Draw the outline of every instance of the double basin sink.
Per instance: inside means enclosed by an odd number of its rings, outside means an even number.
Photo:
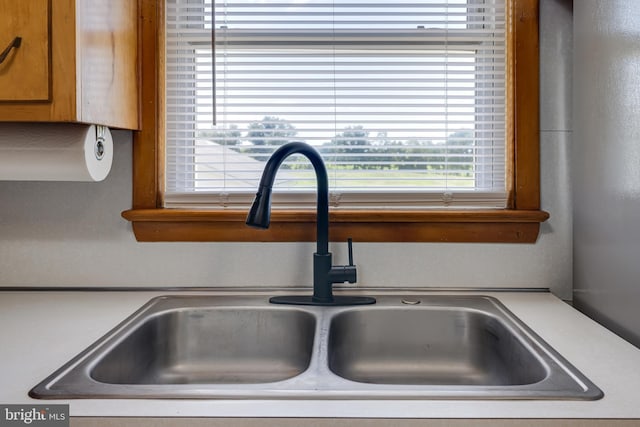
[[[31,390],[30,395],[37,398],[161,398],[354,399],[577,399],[594,400],[603,396],[600,390],[494,298],[481,296],[429,295],[376,296],[377,304],[369,306],[342,307],[286,306],[269,304],[266,297],[255,296],[170,296],[154,298],[110,332]]]

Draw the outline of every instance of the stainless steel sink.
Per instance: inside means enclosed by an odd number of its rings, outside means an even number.
[[[603,393],[497,301],[491,297],[417,294],[413,295],[376,295],[377,305],[350,307],[285,306],[269,304],[266,296],[172,296],[153,299],[120,325],[32,389],[30,395],[37,398],[305,398],[340,399],[599,399]]]
[[[300,374],[308,368],[311,356],[315,326],[315,317],[302,311],[215,307],[211,308],[194,308],[166,311],[150,317],[112,346],[95,364],[89,371],[91,378],[101,383],[118,384],[175,384],[266,383],[284,380]]]
[[[515,335],[502,321],[486,312],[457,307],[447,308],[420,307],[408,310],[399,308],[344,312],[336,316],[331,323],[329,346],[329,366],[334,373],[353,381],[376,384],[459,385],[482,386],[510,386],[534,384],[544,380],[548,372],[542,360],[532,351],[531,344]]]

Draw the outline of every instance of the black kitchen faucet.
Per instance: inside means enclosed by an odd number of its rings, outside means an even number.
[[[302,154],[310,160],[314,168],[317,180],[317,249],[313,256],[313,296],[278,296],[270,298],[270,303],[283,304],[322,305],[328,306],[373,304],[376,300],[372,297],[354,296],[333,296],[332,283],[355,283],[357,279],[356,267],[353,263],[352,248],[351,240],[348,241],[349,249],[349,265],[343,266],[332,266],[332,254],[328,251],[329,203],[328,177],[325,165],[319,153],[311,146],[302,142],[292,142],[279,147],[273,154],[268,161],[263,172],[257,193],[246,220],[247,225],[265,229],[269,227],[270,221],[271,199],[272,189],[277,171],[284,160],[292,154]]]

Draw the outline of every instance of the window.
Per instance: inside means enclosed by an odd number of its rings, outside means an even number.
[[[261,240],[282,241],[313,240],[315,187],[309,162],[294,157],[279,171],[272,229],[265,233],[244,228],[244,215],[256,189],[263,163],[279,144],[293,140],[308,141],[322,153],[330,172],[332,238],[339,241],[348,234],[361,241],[536,241],[539,225],[548,215],[539,211],[537,103],[537,0],[348,1],[314,0],[299,2],[224,1],[214,6],[209,0],[142,1],[143,29],[143,95],[146,99],[142,131],[136,135],[134,151],[134,209],[125,212],[139,240]],[[162,29],[166,18],[165,41],[155,38],[155,29]],[[215,56],[211,50],[212,28],[215,28]],[[166,61],[167,67],[156,75],[155,66]]]
[[[166,104],[167,118],[165,207],[185,207],[195,203],[212,207],[249,207],[266,161],[279,145],[296,140],[308,141],[322,153],[329,171],[333,208],[454,206],[506,208],[506,114],[505,0],[394,0],[323,0],[258,2],[245,0],[166,0]],[[312,207],[315,202],[313,171],[308,160],[292,158],[279,172],[273,208],[281,204]],[[211,28],[215,28],[215,56],[211,49]]]

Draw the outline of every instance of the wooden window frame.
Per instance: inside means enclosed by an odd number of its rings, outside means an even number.
[[[538,239],[540,224],[550,216],[540,209],[539,100],[539,55],[538,32],[539,0],[507,0],[507,72],[511,74],[506,104],[514,105],[508,118],[508,154],[513,160],[508,173],[510,200],[506,209],[358,210],[330,210],[330,241],[343,241],[350,237],[359,242],[474,242],[497,243],[534,243]],[[140,16],[141,130],[133,132],[133,207],[121,215],[131,222],[137,241],[297,242],[315,240],[315,210],[274,210],[269,230],[255,230],[244,225],[247,210],[168,209],[163,207],[162,190],[164,184],[163,167],[163,60],[164,0],[139,0]]]

